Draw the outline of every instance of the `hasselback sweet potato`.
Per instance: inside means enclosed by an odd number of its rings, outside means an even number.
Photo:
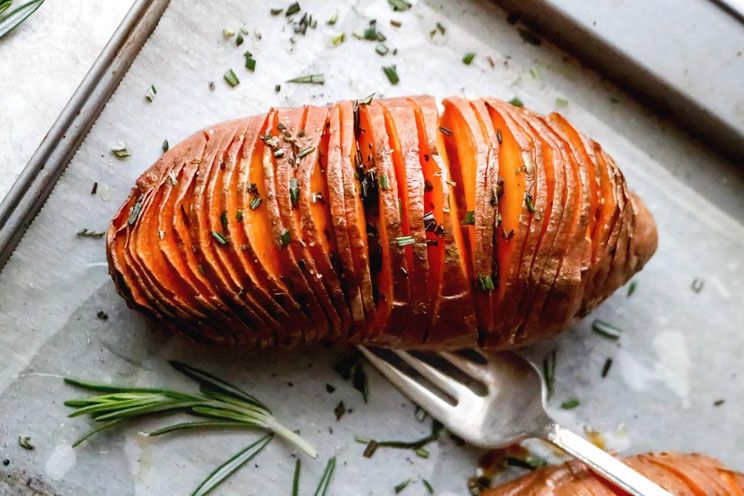
[[[639,199],[630,191],[614,159],[557,113],[546,117],[492,98],[469,100],[458,97],[446,98],[441,116],[432,97],[418,96],[270,110],[267,114],[223,123],[199,132],[169,150],[141,176],[107,232],[107,253],[111,275],[129,305],[199,341],[250,346],[288,346],[334,341],[404,348],[447,349],[475,346],[494,349],[516,347],[555,334],[576,316],[588,312],[643,267],[656,249],[655,223]]]
[[[675,496],[744,496],[744,475],[728,469],[717,460],[710,457],[698,454],[660,453],[656,454],[643,454],[625,458],[624,462]],[[521,496],[530,495],[553,496],[565,495],[578,496],[623,496],[627,493],[602,479],[580,462],[572,461],[562,465],[540,469],[499,487],[481,492],[482,496]]]

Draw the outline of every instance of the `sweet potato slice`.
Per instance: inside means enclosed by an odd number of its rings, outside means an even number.
[[[273,337],[265,332],[268,326],[253,308],[249,307],[240,295],[240,286],[231,272],[225,269],[217,253],[229,244],[230,240],[219,231],[213,230],[210,217],[212,214],[209,210],[209,188],[214,171],[221,169],[225,153],[237,134],[237,126],[232,122],[215,129],[211,139],[207,143],[204,156],[201,160],[193,182],[193,187],[190,191],[189,227],[193,250],[199,265],[219,296],[230,306],[236,317],[245,323],[237,337],[240,343],[255,345],[271,345]],[[219,213],[217,213],[217,223],[219,223]]]
[[[313,201],[328,202],[331,224],[336,245],[337,264],[339,265],[342,283],[348,300],[352,324],[351,334],[363,335],[366,327],[365,314],[360,287],[360,283],[354,260],[354,251],[351,240],[351,232],[358,227],[354,223],[350,224],[347,218],[347,203],[345,193],[345,180],[344,167],[350,163],[350,155],[344,155],[340,104],[331,106],[327,129],[327,137],[324,141],[325,149],[320,155],[325,158],[324,162],[327,180],[326,190],[328,195],[312,198]],[[350,147],[347,143],[347,154]],[[353,132],[352,128],[348,129]]]
[[[542,227],[539,222],[533,222],[534,214],[527,205],[527,194],[531,196],[535,212],[544,210],[544,194],[538,195],[537,191],[545,191],[543,176],[537,165],[536,145],[511,115],[514,107],[498,100],[486,99],[492,122],[502,140],[499,150],[499,163],[503,185],[498,205],[501,224],[499,228],[500,242],[498,246],[499,276],[494,308],[495,330],[494,335],[486,336],[482,344],[489,348],[509,346],[513,341],[517,330],[512,326],[520,299],[525,289],[532,262],[532,256]]]
[[[217,270],[220,270],[229,284],[229,288],[235,299],[243,303],[250,315],[257,320],[255,338],[258,344],[265,346],[277,343],[281,325],[272,315],[276,310],[275,302],[269,298],[262,298],[264,292],[259,288],[254,291],[246,291],[246,288],[254,287],[236,255],[236,249],[240,248],[236,244],[225,207],[221,204],[220,199],[227,170],[235,167],[239,151],[243,146],[247,126],[253,127],[254,140],[256,123],[246,119],[237,123],[234,137],[218,154],[209,173],[209,177],[205,186],[203,208],[205,227],[213,237],[209,246],[217,262]]]
[[[361,193],[361,178],[357,175],[356,165],[361,166],[361,152],[358,153],[358,144],[355,132],[355,121],[358,121],[359,111],[359,104],[346,101],[337,104],[339,121],[341,159],[339,164],[343,177],[343,191],[346,214],[346,222],[354,268],[354,272],[359,285],[360,297],[364,313],[365,322],[362,333],[355,333],[352,337],[354,342],[365,339],[373,335],[373,326],[376,313],[370,268],[370,260],[368,254],[367,231],[364,208]],[[355,160],[359,160],[359,164],[355,164]]]
[[[525,316],[517,335],[517,342],[521,344],[538,336],[544,336],[553,333],[555,325],[563,325],[567,319],[556,304],[552,302],[549,309],[545,309],[546,300],[559,291],[570,308],[574,301],[572,316],[580,302],[580,270],[573,270],[577,265],[569,258],[572,254],[576,256],[572,237],[579,215],[581,196],[579,192],[581,185],[575,175],[567,150],[563,144],[538,116],[528,111],[522,111],[524,121],[536,138],[540,140],[543,152],[543,160],[548,188],[548,202],[541,221],[545,230],[541,244],[541,252],[536,256],[543,259],[541,263],[536,264],[537,271],[532,280],[533,291],[528,301]],[[549,314],[551,320],[546,323],[541,322],[540,318],[544,311]]]
[[[129,305],[152,318],[156,318],[160,315],[153,307],[148,294],[141,288],[131,267],[124,255],[128,221],[133,210],[140,199],[141,194],[138,188],[133,188],[127,200],[115,215],[107,231],[106,237],[107,249],[107,259],[109,267],[109,272],[113,279],[117,290],[125,299]]]
[[[306,252],[309,259],[308,268],[312,276],[315,270],[334,306],[340,320],[340,328],[332,338],[347,337],[351,326],[351,319],[348,302],[342,287],[337,260],[338,249],[333,232],[329,204],[325,199],[329,198],[325,167],[325,155],[321,163],[321,150],[325,153],[329,137],[327,126],[330,108],[310,106],[307,110],[302,129],[297,136],[295,163],[295,179],[297,183],[297,212]],[[292,132],[288,127],[287,132]]]
[[[199,293],[213,305],[221,310],[220,314],[226,320],[224,341],[239,343],[246,336],[251,335],[252,331],[238,315],[238,310],[232,302],[225,300],[207,276],[205,267],[201,264],[195,253],[195,245],[197,241],[192,238],[189,226],[192,217],[194,182],[200,165],[205,158],[203,153],[194,157],[183,156],[185,163],[177,180],[176,186],[171,193],[172,198],[162,213],[159,223],[166,232],[165,238],[171,242],[175,251],[167,257],[174,263],[180,263],[179,273],[184,274],[197,286]],[[210,139],[215,137],[215,129],[209,129],[202,132],[206,140],[205,151]]]
[[[373,339],[376,344],[403,347],[415,344],[402,342],[403,332],[407,328],[412,314],[410,280],[408,276],[409,270],[404,248],[408,240],[403,233],[399,193],[389,138],[385,126],[384,109],[378,102],[373,101],[368,105],[359,106],[359,124],[356,132],[358,147],[362,162],[358,173],[362,179],[361,188],[367,227],[370,265],[374,283],[373,288],[376,292],[377,312],[375,323],[378,332]],[[380,178],[385,182],[387,187],[381,187]]]
[[[257,259],[257,266],[265,268],[267,281],[274,297],[288,308],[292,308],[295,301],[306,317],[284,329],[284,335],[280,337],[280,341],[289,347],[304,342],[311,342],[321,332],[327,332],[329,323],[316,297],[300,269],[289,245],[294,242],[279,213],[280,208],[277,197],[276,181],[277,167],[273,156],[279,145],[276,129],[276,111],[272,109],[261,132],[261,139],[256,144],[249,160],[244,163],[238,186],[245,196],[243,201],[248,205],[244,210],[244,232]]]
[[[498,158],[499,138],[490,118],[485,102],[481,99],[477,99],[470,102],[487,145],[488,149],[485,167],[482,173],[485,196],[488,206],[483,208],[480,216],[476,216],[476,233],[480,232],[481,242],[481,251],[478,255],[479,264],[485,271],[488,267],[488,273],[476,273],[475,295],[483,299],[481,310],[482,314],[479,327],[482,336],[493,333],[493,299],[498,277],[498,271],[496,254],[499,241],[497,234],[498,220],[498,189],[499,167]]]
[[[477,325],[471,291],[472,285],[468,279],[462,233],[458,225],[460,217],[457,203],[451,191],[450,174],[443,135],[440,131],[438,110],[434,98],[422,96],[409,98],[415,113],[419,136],[419,151],[425,182],[425,203],[433,215],[436,225],[432,231],[427,232],[427,246],[430,271],[429,283],[436,296],[432,310],[425,346],[432,348],[461,348],[474,346],[477,342]]]
[[[254,208],[260,208],[261,197],[257,186],[247,181],[252,167],[261,167],[262,157],[254,153],[258,147],[263,145],[259,138],[267,121],[266,115],[254,117],[246,128],[242,146],[227,160],[219,195],[220,211],[225,213],[219,218],[226,228],[232,242],[224,247],[230,263],[239,269],[244,282],[242,286],[243,293],[250,290],[259,303],[270,313],[280,326],[276,331],[280,344],[286,344],[284,330],[293,327],[308,327],[309,323],[298,304],[259,258],[256,248],[256,241],[246,233],[253,232]]]
[[[418,135],[415,115],[405,98],[393,98],[376,100],[382,105],[385,122],[392,152],[392,159],[401,207],[402,235],[411,239],[412,243],[404,247],[408,270],[411,292],[412,318],[409,325],[402,334],[402,342],[418,345],[424,342],[426,336],[427,318],[430,314],[431,304],[428,286],[429,269],[425,226],[424,221],[425,212],[424,201],[424,178],[418,150]],[[380,188],[389,187],[385,176],[380,176]]]

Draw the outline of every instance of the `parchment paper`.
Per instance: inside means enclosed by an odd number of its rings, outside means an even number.
[[[429,446],[431,456],[424,460],[407,451],[381,450],[368,460],[354,437],[413,440],[429,433],[430,425],[414,419],[414,407],[369,368],[370,403],[329,368],[344,349],[322,349],[252,353],[195,351],[184,340],[169,335],[128,309],[115,292],[106,271],[103,240],[76,238],[79,228],[104,230],[137,176],[159,156],[164,138],[173,144],[200,128],[225,119],[265,111],[270,105],[296,105],[381,94],[492,95],[506,99],[516,95],[540,112],[555,110],[557,96],[570,100],[563,112],[609,150],[656,217],[660,234],[659,252],[638,276],[636,293],[627,298],[624,288],[565,335],[525,352],[539,362],[553,347],[558,349],[556,391],[550,405],[559,420],[579,430],[587,427],[601,432],[609,447],[626,454],[650,449],[702,451],[719,457],[735,468],[744,469],[744,398],[742,388],[744,345],[744,234],[740,182],[706,187],[707,200],[690,184],[684,169],[719,171],[703,152],[673,134],[656,136],[662,158],[678,157],[681,163],[664,166],[635,145],[655,124],[635,106],[612,96],[598,78],[553,47],[525,45],[499,9],[487,3],[420,3],[408,12],[394,13],[385,0],[357,3],[302,1],[302,7],[319,19],[317,28],[295,38],[284,16],[271,17],[268,9],[286,4],[238,1],[206,2],[174,0],[0,276],[0,458],[10,462],[0,467],[0,493],[25,494],[32,492],[84,495],[186,495],[216,466],[259,434],[218,432],[147,439],[137,434],[161,423],[158,419],[121,428],[72,450],[69,444],[90,426],[86,419],[68,419],[62,401],[82,394],[62,384],[63,374],[103,381],[194,387],[167,366],[166,359],[178,359],[210,370],[241,385],[272,406],[278,418],[301,433],[321,451],[318,461],[303,459],[302,494],[312,492],[328,457],[335,455],[340,460],[330,494],[392,494],[395,485],[409,478],[413,481],[403,494],[425,494],[420,478],[427,478],[439,494],[466,495],[466,479],[474,474],[479,451],[457,445],[447,436]],[[277,441],[220,489],[220,494],[289,494],[295,451]],[[398,55],[378,56],[373,42],[354,40],[351,31],[362,32],[373,17]],[[590,331],[591,321],[599,316],[625,330],[619,342],[609,341]],[[325,86],[287,85],[284,80],[307,73],[325,73]],[[243,25],[250,32],[241,48],[221,34],[224,27],[237,31]],[[380,66],[396,64],[401,83],[391,87]],[[122,141],[133,155],[125,161],[116,160],[109,151]],[[227,87],[221,75],[232,67],[242,82],[237,88]],[[252,51],[257,62],[255,74],[244,70],[242,52]],[[353,411],[337,422],[332,410],[341,399]],[[564,412],[558,405],[572,396],[581,400],[579,408]],[[24,451],[16,440],[29,434],[37,448]],[[343,30],[347,42],[330,49],[330,38]],[[151,83],[159,90],[152,104],[143,98]],[[607,378],[599,377],[607,357],[615,360]],[[477,54],[472,66],[462,65],[462,56],[471,50]],[[689,289],[696,276],[705,280],[701,293]],[[429,36],[439,21],[447,33]],[[402,28],[390,26],[389,18],[401,20]],[[337,25],[324,24],[337,11]],[[97,195],[89,194],[94,181],[99,182]],[[334,394],[326,393],[326,382],[336,387]],[[108,320],[95,317],[103,309]]]

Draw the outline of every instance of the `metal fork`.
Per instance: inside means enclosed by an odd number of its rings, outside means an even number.
[[[529,438],[541,438],[582,461],[603,477],[634,496],[672,496],[668,492],[620,461],[573,432],[559,425],[550,418],[545,409],[546,392],[540,372],[527,360],[512,352],[481,353],[487,363],[481,364],[454,353],[440,351],[437,355],[486,388],[485,396],[478,394],[466,384],[437,368],[405,351],[386,350],[385,353],[393,353],[429,382],[454,400],[454,405],[416,378],[364,347],[359,346],[360,351],[376,368],[402,392],[455,434],[473,445],[484,448],[499,448]]]

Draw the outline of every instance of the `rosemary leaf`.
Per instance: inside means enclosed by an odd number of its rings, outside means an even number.
[[[434,490],[431,484],[428,480],[424,479],[422,479],[422,482],[426,489],[428,494],[434,494]]]
[[[302,84],[317,84],[321,85],[325,83],[324,75],[319,73],[320,74],[311,74],[300,76],[290,79],[286,81],[287,83]]]
[[[128,225],[133,225],[137,220],[141,211],[143,200],[143,196],[140,196],[136,201],[132,208],[132,209],[128,218]]]
[[[464,55],[462,62],[466,65],[470,65],[473,61],[476,55],[474,52],[469,52]]]
[[[326,23],[328,25],[335,25],[338,20],[339,15],[338,12],[339,11],[335,11],[334,15],[327,20]]]
[[[253,428],[253,426],[249,426],[244,423],[235,421],[219,421],[208,420],[204,421],[193,421],[183,422],[160,428],[145,434],[149,437],[153,437],[177,431],[204,428]]]
[[[602,336],[612,340],[618,340],[622,334],[622,330],[604,321],[596,318],[592,324],[592,330],[596,333],[602,335]]]
[[[238,452],[212,472],[193,492],[191,496],[204,496],[210,492],[235,472],[261,452],[271,440],[273,436],[272,434],[267,434],[255,442]]]
[[[98,231],[90,230],[87,228],[83,228],[76,232],[76,237],[91,238],[102,238],[106,233],[102,231]]]
[[[412,480],[408,479],[404,481],[395,486],[394,489],[395,494],[398,494],[405,490],[408,485],[409,485],[411,481]]]
[[[153,102],[154,98],[157,93],[157,89],[155,85],[153,83],[148,89],[145,95],[145,99],[149,102]]]
[[[301,468],[301,461],[298,457],[296,460],[294,474],[293,479],[292,492],[292,496],[299,496],[299,483]]]
[[[334,48],[335,47],[339,45],[345,41],[345,33],[341,32],[333,37],[331,40],[331,44]]]
[[[332,457],[327,463],[324,472],[314,493],[314,496],[325,496],[328,490],[336,465],[336,458]]]
[[[118,159],[122,160],[127,158],[131,156],[130,152],[128,150],[125,146],[118,146],[120,147],[112,148],[111,150],[112,154]]]
[[[580,404],[580,400],[576,398],[571,398],[561,403],[561,408],[565,410],[568,410],[573,409],[579,406]]]
[[[164,139],[162,146],[162,150],[164,153],[168,151],[169,149],[169,143],[167,139],[165,141]]]
[[[30,436],[26,435],[23,435],[18,437],[18,442],[19,446],[27,450],[31,450],[35,449],[35,446],[31,440]]]
[[[44,0],[33,0],[21,5],[0,18],[0,38],[1,38],[23,22],[39,8],[44,2]],[[3,10],[7,9],[10,5],[8,1],[7,5],[3,5]]]
[[[298,2],[294,2],[289,6],[287,8],[285,16],[289,17],[301,11],[301,8]]]
[[[12,5],[13,0],[0,0],[0,15]]]
[[[522,101],[518,97],[514,97],[508,102],[512,105],[516,107],[523,107],[524,105]]]
[[[231,384],[224,381],[205,371],[198,369],[177,361],[172,360],[168,362],[172,367],[182,374],[213,391],[222,393],[244,402],[257,406],[271,413],[271,411],[268,407],[253,396]]]
[[[244,53],[245,61],[245,67],[252,72],[255,72],[256,65],[256,61],[253,57],[251,52],[249,51],[248,51]]]
[[[632,281],[629,286],[627,292],[627,296],[628,298],[632,296],[632,295],[635,291],[637,287],[637,281]]]

